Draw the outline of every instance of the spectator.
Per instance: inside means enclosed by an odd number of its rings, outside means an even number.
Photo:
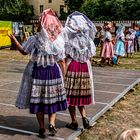
[[[134,129],[129,129],[125,130],[120,134],[119,135],[117,139],[118,140],[140,140],[140,129],[138,128],[132,128]]]
[[[138,27],[137,26],[136,31],[135,39],[136,43],[137,51],[140,51],[140,28]]]
[[[125,46],[124,41],[125,43],[125,37],[124,33],[125,27],[122,23],[118,28],[116,32],[116,43],[114,47],[114,54],[116,55],[117,59],[116,65],[117,64],[118,66],[119,62],[119,58],[122,56],[125,56]]]
[[[113,40],[111,32],[112,28],[112,23],[110,22],[108,22],[104,24],[104,27],[105,33],[102,40],[102,46],[100,54],[101,54],[101,60],[100,65],[101,67],[103,63],[104,64],[107,59],[108,61],[108,65],[111,65],[110,61],[111,63],[111,58],[112,58],[114,54],[113,47]]]

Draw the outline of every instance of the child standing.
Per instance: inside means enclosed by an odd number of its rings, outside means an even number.
[[[112,65],[109,63],[111,62],[111,58],[112,58],[114,54],[113,47],[113,41],[112,36],[110,32],[112,28],[112,23],[111,22],[107,22],[106,24],[105,22],[104,28],[105,32],[102,40],[103,44],[101,51],[101,61],[100,65],[101,67],[103,63],[104,64],[107,59],[108,61],[108,65]]]
[[[134,40],[136,32],[136,31],[130,28],[129,29],[129,30],[126,35],[126,45],[125,43],[127,56],[128,57],[130,53],[130,57],[132,57],[132,55],[134,52]]]
[[[119,64],[119,60],[120,56],[124,56],[125,54],[125,48],[124,43],[125,39],[124,41],[125,38],[124,33],[125,28],[123,24],[121,24],[118,28],[116,32],[116,43],[114,47],[114,53],[117,57],[117,61],[116,64]]]

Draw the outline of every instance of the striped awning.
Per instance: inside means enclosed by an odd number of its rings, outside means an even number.
[[[122,20],[118,21],[111,21],[109,22],[116,23],[137,23],[137,20]],[[95,23],[104,23],[108,21],[103,20],[105,21],[92,21]]]
[[[111,21],[109,22],[116,23],[137,23],[139,21],[137,20],[121,20],[119,21]],[[40,22],[36,19],[33,19],[29,21],[32,23],[36,23]],[[103,23],[108,22],[104,20],[102,21],[93,21],[93,23]],[[61,20],[62,25],[66,24],[65,23],[65,20]]]

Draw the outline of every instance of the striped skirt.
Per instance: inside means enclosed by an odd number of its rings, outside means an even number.
[[[53,66],[48,66],[45,68],[44,68],[41,66],[38,67],[36,63],[35,63],[33,68],[32,77],[33,81],[32,86],[31,96],[30,103],[30,113],[44,112],[46,114],[50,114],[54,113],[58,111],[66,110],[67,108],[66,96],[66,92],[64,88],[63,80],[62,78],[60,69],[58,65],[56,64]]]
[[[92,94],[91,91],[91,87],[89,74],[88,69],[87,63],[82,63],[72,60],[69,65],[67,71],[65,85],[67,96],[67,101],[69,105],[73,106],[77,105],[78,106],[87,105],[91,103],[92,102],[91,95]]]

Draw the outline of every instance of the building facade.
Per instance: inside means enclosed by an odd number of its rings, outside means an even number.
[[[26,0],[29,4],[30,5],[33,7],[33,11],[36,17],[38,17],[43,10],[50,8],[54,11],[55,11],[58,16],[60,16],[61,11],[66,11],[66,6],[65,8],[64,0]]]

